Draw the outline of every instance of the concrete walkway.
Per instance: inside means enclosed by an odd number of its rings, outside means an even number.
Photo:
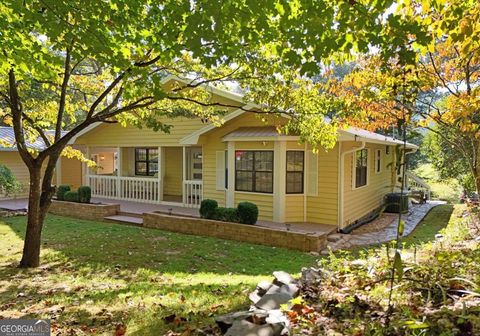
[[[395,219],[387,226],[379,231],[375,231],[355,233],[355,229],[351,234],[343,234],[337,233],[330,235],[327,239],[329,240],[328,247],[332,250],[347,249],[352,247],[367,246],[373,244],[385,243],[396,239],[398,219]],[[428,213],[432,208],[438,205],[447,203],[443,201],[428,201],[427,203],[420,205],[412,205],[407,214],[401,216],[405,223],[405,228],[403,236],[408,236]]]
[[[14,199],[0,200],[0,209],[2,209],[12,211],[19,211],[26,210],[28,206],[28,199],[26,198],[22,198],[20,199]]]

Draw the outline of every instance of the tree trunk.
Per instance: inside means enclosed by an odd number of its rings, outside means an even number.
[[[30,179],[28,209],[27,225],[22,258],[20,263],[20,267],[28,268],[29,267],[38,267],[40,260],[41,234],[43,225],[43,221],[41,218],[41,209],[40,205],[41,195],[41,166],[35,166],[30,169]]]
[[[49,156],[48,162],[43,172],[42,171],[43,162],[38,162],[29,168],[30,176],[30,186],[28,206],[27,226],[25,238],[22,258],[19,266],[23,268],[38,267],[40,262],[41,236],[44,221],[53,196],[55,192],[55,187],[52,187],[52,180],[59,154],[55,153]]]

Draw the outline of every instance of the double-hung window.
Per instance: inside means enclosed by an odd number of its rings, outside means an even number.
[[[286,194],[303,194],[304,188],[304,151],[287,151],[286,154]]]
[[[135,175],[150,176],[154,176],[158,171],[158,148],[135,148]]]
[[[240,150],[235,152],[235,190],[240,191],[267,193],[273,193],[273,151],[262,151]]]
[[[358,188],[367,185],[368,171],[368,151],[367,149],[363,149],[355,152],[355,188]]]

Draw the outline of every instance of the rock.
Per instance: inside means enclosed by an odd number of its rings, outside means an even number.
[[[319,252],[312,251],[308,253],[311,255],[314,256],[319,256],[320,255]]]
[[[262,281],[257,284],[257,289],[262,290],[266,292],[272,285],[272,283],[267,281]]]
[[[302,271],[301,282],[306,284],[310,284],[317,283],[322,280],[322,274],[320,269],[312,268],[303,268]]]
[[[287,285],[283,285],[281,286],[273,285],[271,286],[266,293],[266,294],[270,294],[283,293],[290,295],[291,297],[295,297],[298,293],[299,291],[299,287],[295,284],[291,284]]]
[[[330,250],[329,249],[325,249],[321,251],[320,254],[323,255],[329,255],[330,254]]]
[[[288,325],[288,319],[283,313],[281,310],[271,310],[270,309],[269,314],[265,321],[270,324],[279,324]]]
[[[226,333],[229,328],[237,321],[241,321],[252,318],[254,316],[256,317],[255,320],[261,319],[265,319],[268,317],[268,313],[255,310],[253,311],[244,311],[229,313],[224,315],[218,316],[215,320],[220,329],[222,333]]]
[[[343,238],[342,234],[336,233],[337,234],[332,234],[327,236],[327,241],[332,242],[336,242],[342,239]]]
[[[260,309],[267,310],[279,309],[281,305],[288,303],[293,297],[291,295],[284,293],[276,293],[272,294],[265,294],[255,305],[256,307]]]
[[[258,325],[244,320],[240,321],[235,321],[230,329],[229,328],[225,336],[279,336],[281,331],[276,331],[272,325],[268,324]]]
[[[435,234],[435,239],[441,239],[445,237],[441,234]]]
[[[273,272],[273,275],[275,278],[274,284],[276,281],[278,285],[278,283],[284,284],[288,284],[295,283],[295,280],[291,275],[286,272],[282,271],[277,271]]]
[[[265,294],[265,292],[260,294],[258,289],[249,294],[249,298],[254,304],[258,302],[261,298],[261,296]]]

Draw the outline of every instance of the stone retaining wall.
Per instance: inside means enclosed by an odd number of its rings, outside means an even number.
[[[116,215],[120,210],[120,204],[91,204],[71,202],[53,200],[48,212],[57,215],[72,217],[81,219],[103,221],[104,217]]]
[[[155,228],[170,231],[195,235],[208,236],[225,239],[247,242],[257,244],[280,247],[299,250],[308,252],[313,251],[318,252],[325,248],[326,244],[326,235],[320,234],[311,234],[288,231],[277,230],[258,226],[224,222],[197,218],[191,218],[155,213],[146,213],[143,215],[144,227]]]

